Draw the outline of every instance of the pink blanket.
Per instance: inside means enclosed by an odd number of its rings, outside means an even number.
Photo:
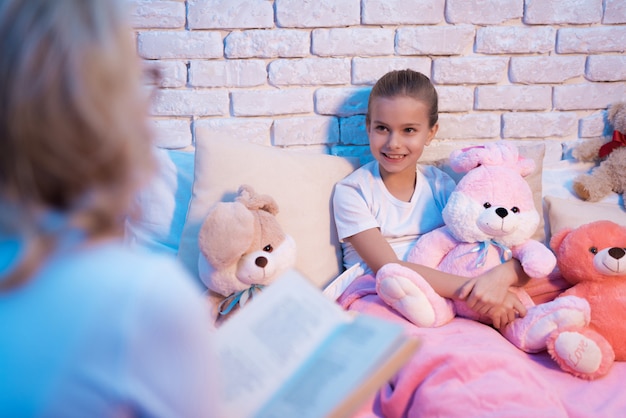
[[[532,355],[520,351],[489,326],[462,318],[456,318],[450,323],[438,328],[417,328],[391,309],[376,295],[373,277],[365,276],[355,280],[339,299],[340,304],[346,308],[404,324],[408,333],[422,338],[422,346],[402,370],[380,390],[376,397],[359,412],[358,417],[600,417],[626,417],[626,398],[623,387],[626,377],[626,363],[616,363],[608,375],[598,380],[589,382],[572,376],[560,370],[545,352]]]

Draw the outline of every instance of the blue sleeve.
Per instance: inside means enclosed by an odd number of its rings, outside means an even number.
[[[217,363],[214,337],[215,329],[210,318],[209,303],[183,269],[173,262],[160,264],[148,287],[143,283],[134,303],[135,307],[128,323],[129,338],[125,354],[127,375],[126,383],[135,403],[142,408],[141,415],[152,416],[218,416],[220,398],[218,393],[219,371]]]

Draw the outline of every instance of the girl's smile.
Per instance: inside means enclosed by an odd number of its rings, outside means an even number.
[[[379,162],[381,175],[386,185],[392,176],[415,176],[416,165],[423,152],[424,147],[430,143],[437,131],[438,125],[429,128],[428,107],[422,101],[406,96],[395,96],[393,97],[377,97],[371,104],[371,117],[367,125],[371,152],[375,159]]]

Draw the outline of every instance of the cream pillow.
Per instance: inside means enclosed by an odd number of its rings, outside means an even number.
[[[565,199],[553,196],[547,196],[544,198],[548,215],[550,235],[552,235],[564,228],[576,228],[587,223],[599,220],[610,220],[618,224],[626,226],[626,212],[618,203],[592,202],[588,202],[575,199]]]
[[[357,168],[357,162],[350,159],[322,154],[313,154],[266,146],[243,141],[223,140],[208,129],[198,128],[196,138],[195,176],[187,218],[182,233],[178,256],[180,261],[197,277],[199,249],[197,239],[201,224],[211,206],[219,201],[233,201],[240,184],[249,184],[258,193],[270,195],[276,200],[279,210],[277,217],[284,230],[295,239],[298,254],[296,268],[320,287],[343,271],[341,248],[338,241],[331,207],[334,184]]]

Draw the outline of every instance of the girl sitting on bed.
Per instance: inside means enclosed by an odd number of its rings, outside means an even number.
[[[127,0],[1,0],[0,7],[0,417],[219,417],[212,320],[205,299],[189,274],[172,259],[127,248],[120,237],[137,188],[147,180],[154,164],[151,151],[152,138],[147,119],[148,103],[141,81],[141,68],[126,15]]]
[[[406,274],[422,275],[442,297],[466,299],[471,308],[490,317],[497,328],[502,328],[518,315],[525,315],[525,309],[517,297],[507,289],[511,286],[523,285],[528,279],[517,260],[511,260],[478,277],[470,279],[441,272],[431,268],[406,262],[407,253],[421,235],[443,225],[442,210],[456,184],[447,174],[431,165],[419,165],[418,161],[424,149],[436,135],[438,128],[438,95],[429,78],[419,72],[408,70],[391,71],[379,79],[370,93],[366,121],[370,150],[375,160],[362,166],[336,185],[333,201],[338,236],[342,243],[344,262],[346,267],[359,263],[364,266],[366,274],[351,284],[363,288],[364,281],[370,284],[371,292],[375,293],[375,274],[385,264],[398,263],[406,270]],[[347,302],[340,297],[338,301],[346,306]],[[350,287],[343,294],[350,294]],[[394,292],[404,291],[399,287]]]

